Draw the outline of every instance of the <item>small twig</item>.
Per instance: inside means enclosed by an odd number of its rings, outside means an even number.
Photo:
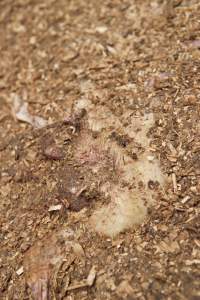
[[[79,197],[82,193],[83,192],[87,189],[87,188],[86,184],[84,187],[79,190],[76,194],[76,197]]]
[[[69,286],[66,290],[67,291],[69,291],[81,288],[89,286],[88,285],[86,281],[84,282],[83,282]]]
[[[96,271],[95,266],[93,266],[90,271],[86,280],[83,280],[82,282],[69,286],[66,290],[66,292],[69,291],[81,288],[87,287],[91,287],[94,283],[96,276]]]

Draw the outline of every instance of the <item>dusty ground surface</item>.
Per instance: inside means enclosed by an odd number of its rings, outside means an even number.
[[[121,1],[47,0],[43,2],[35,0],[8,0],[0,2],[0,106],[0,172],[1,187],[0,198],[0,299],[31,299],[31,292],[34,299],[130,299],[200,299],[200,265],[199,210],[200,182],[200,31],[200,1],[133,1],[129,0]],[[119,230],[125,228],[123,232],[114,234],[118,221],[112,216],[112,205],[100,224],[91,225],[96,210],[115,202],[121,190],[127,205],[132,193],[147,202],[150,193],[153,199],[144,209],[141,200],[133,208],[134,220],[141,224],[135,227],[122,220]],[[46,119],[49,125],[40,129],[19,120],[14,112],[12,99],[18,97],[28,104],[29,113]],[[149,174],[149,164],[131,178],[118,157],[128,157],[137,170],[144,161],[158,160],[165,180],[164,185],[155,178],[155,174]],[[155,118],[147,133],[140,124],[139,134],[135,128],[133,120],[151,115]],[[145,186],[142,177],[148,179]],[[116,153],[110,151],[116,146]],[[120,208],[115,215],[120,216]]]

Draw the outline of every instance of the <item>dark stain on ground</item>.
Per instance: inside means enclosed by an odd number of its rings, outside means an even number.
[[[91,206],[93,201],[97,198],[98,192],[97,188],[96,186],[92,187],[88,184],[87,183],[87,178],[85,178],[84,174],[81,174],[80,170],[75,168],[75,167],[69,165],[67,166],[66,166],[62,169],[58,171],[59,176],[59,180],[57,185],[57,189],[58,197],[61,201],[66,200],[67,200],[69,204],[69,208],[67,209],[74,211],[79,211],[85,207],[87,207]]]
[[[110,139],[116,141],[118,145],[124,148],[126,148],[128,146],[131,141],[131,139],[126,135],[122,135],[118,133],[115,131],[113,131],[110,136]]]

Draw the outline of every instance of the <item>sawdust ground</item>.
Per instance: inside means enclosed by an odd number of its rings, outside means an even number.
[[[200,166],[199,161],[200,141],[200,93],[199,89],[200,75],[200,45],[199,28],[200,6],[198,1],[153,1],[147,0],[139,1],[93,1],[75,0],[71,1],[57,0],[38,1],[34,0],[8,0],[0,2],[0,103],[1,107],[0,122],[0,154],[1,168],[0,219],[1,229],[0,238],[0,299],[30,299],[30,292],[27,288],[27,268],[22,269],[28,250],[39,241],[47,239],[61,229],[70,230],[68,234],[81,248],[75,250],[76,258],[71,257],[70,251],[64,266],[57,273],[52,292],[56,298],[73,299],[200,299],[199,272],[200,255],[199,222]],[[133,131],[129,127],[133,118],[153,113],[156,123],[145,133],[149,137],[151,152],[160,163],[161,171],[168,180],[163,189],[153,181],[149,183],[149,189],[157,191],[154,201],[141,225],[126,230],[113,238],[103,236],[85,227],[85,220],[90,218],[99,197],[96,187],[78,199],[87,200],[82,210],[79,202],[69,203],[61,180],[69,181],[69,177],[77,179],[73,169],[66,170],[65,162],[71,159],[69,140],[71,133],[63,123],[82,100],[86,99],[94,105],[87,112],[96,131],[103,124],[107,129],[113,117],[116,123],[112,124],[113,137],[120,147],[125,147],[134,160],[143,155],[143,147],[139,143],[140,133],[134,135],[134,145],[126,136]],[[11,97],[13,92],[28,102],[30,112],[47,120],[53,125],[44,129],[34,129],[29,125],[13,119]],[[47,136],[55,141],[62,149],[66,159],[56,161],[44,157],[42,146]],[[96,269],[96,280],[93,285],[64,292],[67,288],[85,279],[94,265]],[[62,204],[62,209],[49,211],[50,207]],[[104,198],[101,203],[108,205],[109,199]],[[103,120],[96,120],[103,115]]]

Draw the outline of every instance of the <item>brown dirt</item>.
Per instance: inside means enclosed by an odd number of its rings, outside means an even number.
[[[77,0],[47,0],[42,2],[35,0],[1,0],[0,5],[0,103],[1,107],[0,120],[0,188],[0,299],[31,299],[29,280],[31,269],[26,267],[29,256],[36,257],[36,265],[44,263],[43,272],[46,267],[45,260],[59,254],[64,261],[56,272],[51,261],[50,299],[170,299],[196,300],[200,298],[200,239],[199,235],[200,159],[200,22],[200,1],[120,0],[91,1]],[[127,129],[133,116],[143,116],[148,113],[154,113],[155,125],[146,133],[151,141],[151,150],[159,160],[167,182],[163,187],[153,180],[148,182],[149,190],[155,190],[154,205],[148,208],[148,214],[141,225],[124,231],[113,238],[98,234],[86,224],[96,208],[111,201],[99,189],[101,182],[111,182],[131,190],[130,180],[123,182],[116,168],[117,163],[103,143],[114,143],[135,161],[143,155],[145,144],[131,137]],[[13,116],[11,97],[12,92],[18,95],[28,103],[30,113],[45,118],[51,124],[44,128],[34,129],[31,125],[19,121]],[[54,237],[63,228],[69,231],[70,239],[77,241],[72,249],[61,255],[61,250],[50,248],[58,244]],[[73,289],[74,284],[83,282],[94,265],[96,270],[96,280],[92,285]],[[78,111],[76,102],[84,98],[92,103],[91,111]],[[45,247],[38,250],[36,246],[41,243]],[[57,210],[49,211],[53,206],[61,207]],[[99,126],[105,127],[102,132],[98,133]],[[49,257],[44,256],[49,248]],[[89,121],[93,127],[89,129]],[[140,190],[144,188],[141,182]]]

